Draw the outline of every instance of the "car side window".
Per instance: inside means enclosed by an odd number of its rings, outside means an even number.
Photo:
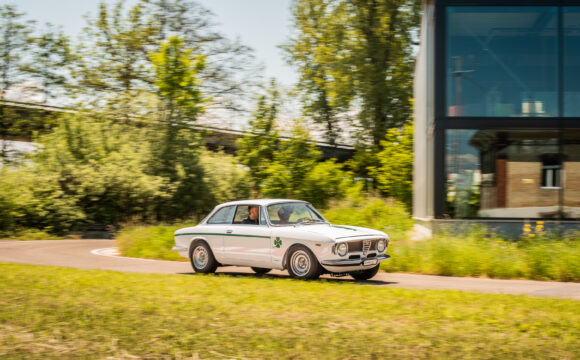
[[[259,216],[260,218],[260,207],[256,205],[238,205],[233,221],[233,224],[256,225],[260,224]]]
[[[207,222],[209,224],[232,224],[232,219],[234,214],[235,206],[228,206],[218,210]]]

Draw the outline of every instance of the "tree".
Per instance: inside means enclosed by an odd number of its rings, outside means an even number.
[[[399,126],[409,119],[411,114],[412,78],[414,64],[413,55],[413,42],[418,25],[421,1],[415,0],[296,0],[294,7],[294,18],[297,35],[284,47],[291,61],[298,69],[301,76],[298,89],[309,99],[305,102],[305,111],[319,121],[326,118],[329,128],[334,127],[338,115],[353,106],[357,110],[361,132],[360,141],[380,148],[387,129]],[[330,142],[334,131],[326,131]]]
[[[2,5],[0,9],[0,141],[0,165],[8,160],[7,141],[10,137],[20,137],[31,138],[34,131],[43,130],[53,125],[53,119],[39,111],[29,110],[25,119],[15,108],[7,107],[5,103],[7,91],[18,89],[24,93],[39,95],[45,99],[49,96],[62,89],[66,82],[66,71],[62,69],[70,60],[68,38],[48,24],[45,32],[40,32],[34,27],[34,22],[24,20],[24,15],[11,5]],[[17,99],[23,101],[27,99]]]
[[[345,21],[344,4],[337,5],[327,1],[297,1],[293,9],[294,25],[298,31],[298,35],[282,48],[286,51],[287,60],[299,68],[300,76],[297,87],[301,91],[304,115],[310,117],[316,122],[324,125],[326,139],[331,145],[335,145],[340,133],[338,122],[340,114],[348,110],[349,105],[354,95],[353,88],[353,77],[351,73],[352,54],[345,50],[347,46],[341,48],[339,44],[350,40],[346,35]],[[335,61],[338,57],[343,61]]]
[[[25,65],[22,69],[27,72],[29,76],[38,81],[41,89],[47,97],[54,97],[61,94],[68,85],[70,75],[66,70],[73,60],[73,55],[71,51],[70,39],[62,33],[62,31],[54,27],[50,24],[46,24],[45,30],[30,37],[29,41],[32,42],[33,47],[30,55],[32,60],[30,64]]]
[[[184,41],[177,36],[172,36],[162,44],[158,53],[151,53],[150,57],[155,75],[154,82],[158,95],[161,100],[161,122],[167,125],[170,129],[179,130],[190,122],[194,122],[203,110],[202,103],[201,82],[198,78],[198,74],[203,70],[205,64],[204,55],[193,55],[193,50],[184,48]]]
[[[208,208],[212,202],[208,196],[209,192],[204,181],[204,171],[199,162],[200,138],[189,129],[203,110],[203,100],[200,88],[201,84],[198,75],[204,67],[204,57],[200,54],[194,55],[193,50],[184,47],[184,42],[179,36],[172,36],[160,46],[159,52],[151,53],[150,57],[155,75],[154,82],[157,94],[160,100],[158,122],[151,141],[158,143],[153,153],[153,168],[156,175],[168,178],[170,182],[176,186],[176,190],[172,197],[158,209],[159,217],[180,218],[195,212],[199,212]]]
[[[148,54],[157,51],[160,43],[172,36],[178,36],[183,42],[184,47],[206,57],[206,64],[197,77],[202,80],[201,91],[214,99],[210,105],[234,109],[240,109],[240,98],[244,98],[254,81],[255,75],[252,70],[253,57],[249,48],[240,44],[231,42],[214,30],[211,20],[211,13],[195,2],[184,0],[140,0],[127,10],[124,6],[125,1],[119,0],[110,7],[104,2],[100,4],[98,15],[94,18],[89,18],[84,40],[77,48],[78,58],[74,70],[77,91],[86,91],[89,99],[96,100],[99,105],[108,104],[118,111],[127,108],[127,104],[136,105],[135,98],[154,91],[154,67]],[[125,119],[133,121],[139,110],[133,107],[132,112],[124,115]],[[150,113],[144,108],[144,118],[149,117]]]
[[[29,37],[32,31],[32,22],[23,20],[23,13],[18,12],[14,6],[10,5],[0,6],[0,140],[3,142],[0,145],[0,167],[6,162],[8,157],[8,151],[7,142],[8,138],[11,133],[11,128],[14,124],[15,118],[7,114],[4,103],[6,90],[22,81],[26,72],[23,65],[23,61],[30,46]]]
[[[267,176],[266,171],[269,166],[274,159],[278,144],[278,133],[276,129],[276,120],[280,104],[279,100],[280,96],[275,83],[273,81],[268,93],[259,97],[253,117],[250,121],[248,130],[249,134],[238,140],[238,148],[237,153],[240,163],[248,167],[252,184],[252,189],[255,194],[259,193],[260,187]]]
[[[404,203],[408,210],[411,211],[412,201],[413,173],[413,122],[409,122],[400,128],[395,128],[388,130],[385,138],[382,143],[383,150],[376,155],[379,162],[379,166],[369,168],[370,172],[375,178],[377,182],[377,189],[385,195],[393,197]]]
[[[278,151],[274,152],[274,159],[268,166],[264,173],[266,177],[263,181],[262,194],[269,197],[278,198],[295,198],[309,201],[317,206],[326,206],[328,200],[342,198],[353,185],[350,174],[344,172],[341,165],[336,163],[334,159],[321,162],[322,155],[310,137],[306,128],[296,120],[291,136],[288,140],[280,142]]]
[[[293,198],[300,198],[303,194],[304,186],[307,178],[321,157],[321,152],[317,150],[316,145],[311,141],[308,131],[297,122],[296,122],[289,140],[280,142],[280,150],[274,153],[274,160],[265,171],[266,177],[263,190],[264,195],[273,197],[277,196]]]
[[[208,106],[228,109],[237,111],[244,110],[247,102],[247,95],[255,92],[258,88],[259,70],[255,63],[252,49],[242,44],[238,41],[233,41],[216,31],[212,13],[195,1],[183,0],[141,0],[159,30],[158,37],[159,41],[166,39],[171,34],[175,34],[184,40],[186,47],[206,56],[206,65],[203,71],[199,74],[202,81],[202,92],[214,99]]]
[[[120,92],[127,93],[133,90],[146,90],[151,83],[151,70],[147,55],[153,50],[154,44],[158,43],[157,35],[158,29],[155,24],[147,20],[143,3],[138,3],[131,8],[126,16],[124,12],[123,1],[119,1],[110,9],[105,2],[100,3],[97,18],[88,18],[84,41],[77,46],[76,53],[83,54],[76,57],[78,61],[74,74],[78,84],[77,90],[91,90],[96,91],[102,95],[110,93],[114,94]]]

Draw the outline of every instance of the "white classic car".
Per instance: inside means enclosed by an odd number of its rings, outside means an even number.
[[[389,241],[388,235],[383,232],[366,228],[331,224],[307,202],[294,200],[258,200],[236,201],[217,206],[209,215],[196,226],[179,229],[174,233],[176,246],[172,249],[190,260],[193,268],[198,273],[214,273],[219,266],[242,266],[251,267],[257,274],[265,274],[272,269],[287,270],[292,277],[303,279],[315,279],[324,273],[339,276],[349,275],[358,280],[366,280],[376,275],[380,263],[390,257],[386,252]]]

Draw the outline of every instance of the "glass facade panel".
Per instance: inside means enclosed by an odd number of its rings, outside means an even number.
[[[531,117],[542,117],[559,116],[558,99],[558,7],[506,6],[489,7],[479,6],[458,7],[447,7],[446,70],[447,87],[446,92],[446,110],[448,116]]]
[[[561,210],[563,183],[569,185],[568,200],[569,207],[580,206],[580,162],[568,161],[576,157],[562,155],[559,131],[553,130],[446,130],[446,153],[447,197],[446,216],[453,218],[559,218],[563,215]],[[563,153],[576,154],[580,159],[580,139],[571,135],[570,143]],[[571,179],[577,179],[578,185],[571,186]],[[579,164],[577,177],[575,164]],[[578,186],[578,191],[571,191]],[[578,140],[578,145],[573,141]]]
[[[565,7],[563,11],[564,57],[564,107],[564,116],[571,117],[576,117],[580,116],[580,7]]]

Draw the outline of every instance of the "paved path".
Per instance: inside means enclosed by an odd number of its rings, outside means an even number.
[[[0,241],[0,262],[61,266],[83,269],[98,269],[142,273],[185,274],[193,274],[189,262],[160,261],[131,258],[116,256],[114,249],[115,244],[113,240],[55,240],[53,241]],[[363,283],[370,285],[414,289],[447,289],[488,293],[508,294],[575,299],[580,301],[580,283],[547,282],[524,280],[504,280],[420,275],[396,273],[379,273],[376,277]],[[254,276],[250,268],[226,267],[218,269],[218,273],[222,273],[240,276]],[[273,271],[270,276],[288,277],[287,272]],[[349,277],[335,279],[339,281],[354,282]]]

